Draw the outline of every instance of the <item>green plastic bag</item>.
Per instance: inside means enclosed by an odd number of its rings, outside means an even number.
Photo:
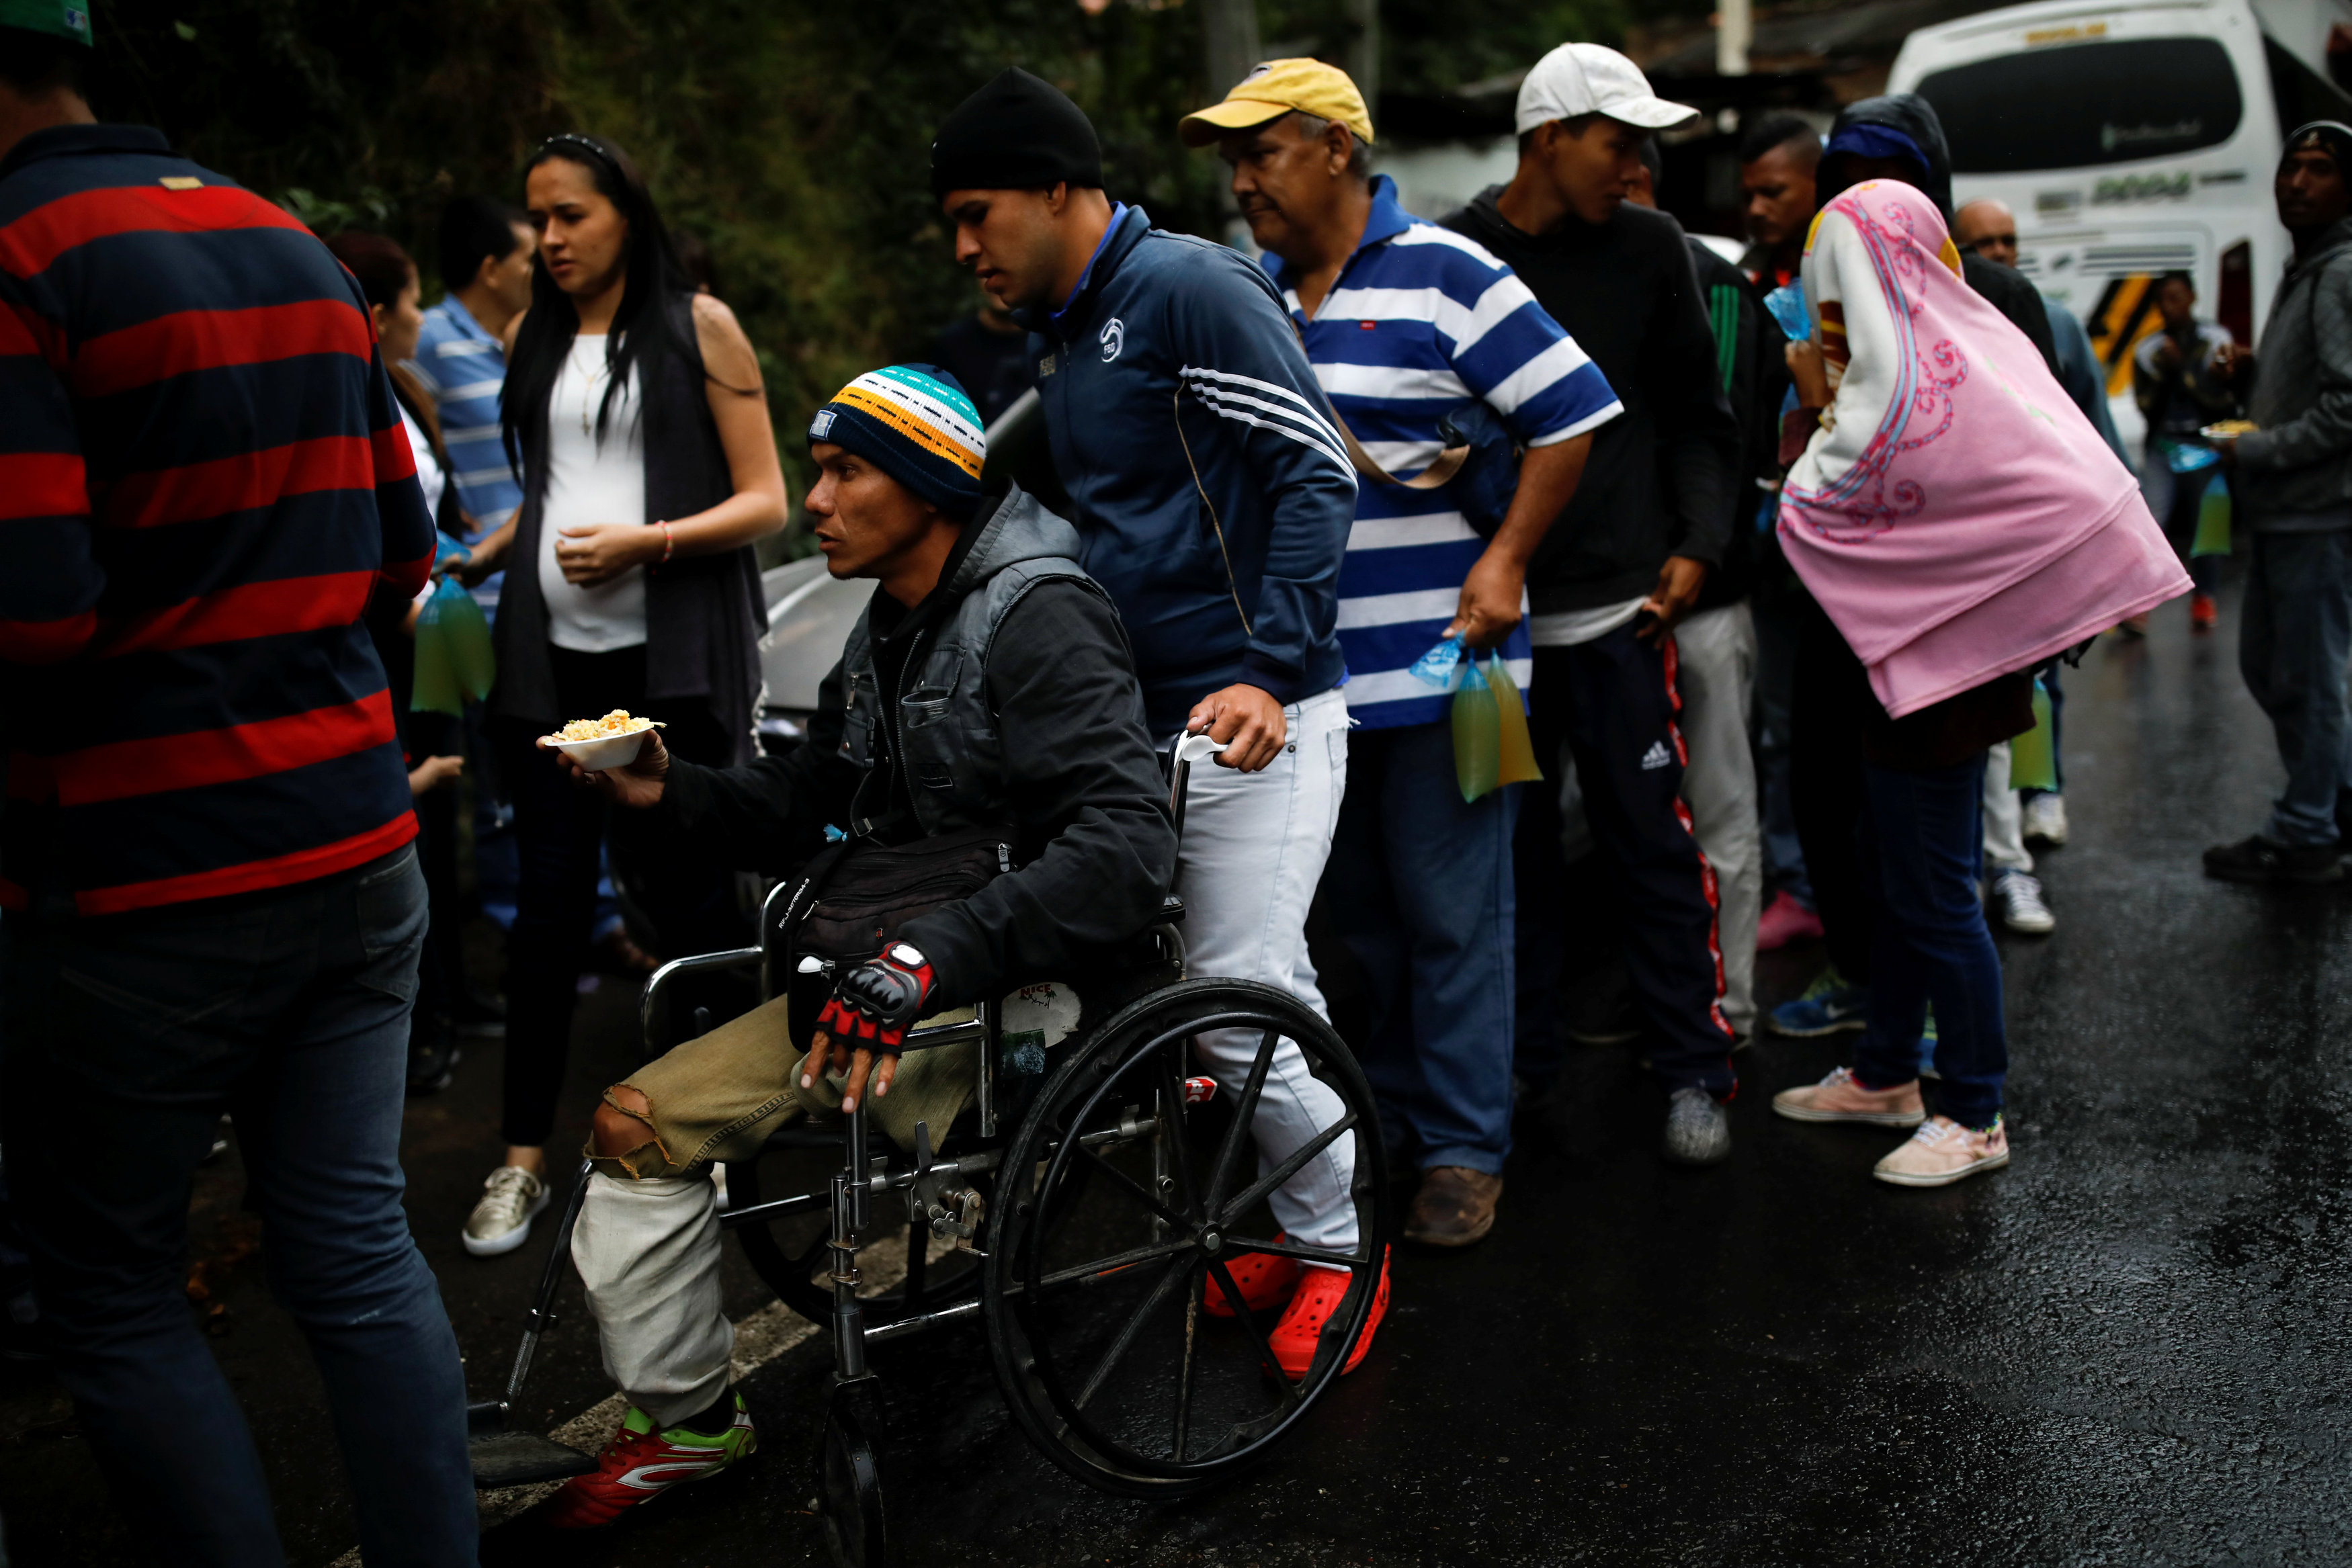
[[[2032,729],[2012,738],[2011,745],[2010,788],[2054,791],[2057,788],[2052,703],[2046,689],[2038,678],[2034,684],[2032,705],[2035,724]]]
[[[410,710],[462,716],[465,699],[486,699],[494,679],[495,664],[487,621],[471,595],[455,579],[445,577],[421,611],[415,630],[415,669]]]
[[[1475,802],[1502,785],[1537,780],[1543,777],[1535,760],[1519,692],[1499,655],[1493,655],[1483,667],[1474,660],[1465,660],[1451,707],[1452,733],[1458,786],[1465,802]]]
[[[2211,476],[2200,501],[2198,525],[2191,549],[2191,557],[2227,556],[2232,551],[2232,517],[2231,497],[2224,476],[2218,471]]]

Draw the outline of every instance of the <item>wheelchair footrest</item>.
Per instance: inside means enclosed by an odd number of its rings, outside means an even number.
[[[594,1471],[598,1463],[593,1456],[534,1433],[495,1432],[474,1435],[467,1443],[476,1490],[490,1490],[561,1479]]]

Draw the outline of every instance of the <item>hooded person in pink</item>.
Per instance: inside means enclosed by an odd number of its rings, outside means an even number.
[[[1784,486],[1779,531],[1788,559],[1866,668],[1873,691],[1894,719],[2040,663],[2190,587],[2132,477],[2051,374],[2030,340],[1961,279],[1958,256],[1937,207],[1914,187],[1876,179],[1842,192],[1818,215],[1802,260],[1804,279],[1834,398]]]
[[[1934,1187],[2008,1165],[2011,1152],[2000,1113],[2008,1058],[2001,973],[1980,904],[1982,787],[1987,747],[2030,725],[2030,667],[2189,586],[2131,477],[2059,385],[2030,340],[1968,284],[1937,207],[1913,186],[1880,178],[1843,189],[1817,217],[1802,266],[1832,399],[1785,481],[1778,529],[1787,558],[1853,654],[1852,696],[1838,701],[1862,730],[1863,812],[1857,841],[1864,881],[1874,884],[1867,1019],[1851,1067],[1774,1096],[1774,1111],[1794,1121],[1916,1128],[1912,1139],[1879,1161],[1873,1175],[1894,1185]],[[1922,1097],[1917,1049],[1931,1001],[1937,1027],[1935,1115]]]

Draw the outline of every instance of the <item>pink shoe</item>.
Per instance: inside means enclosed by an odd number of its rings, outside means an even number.
[[[1806,909],[1787,892],[1782,890],[1761,913],[1757,928],[1757,947],[1759,951],[1771,951],[1798,941],[1821,938],[1824,934],[1822,923],[1817,915]]]
[[[1773,1096],[1772,1109],[1784,1118],[1811,1123],[1849,1123],[1880,1126],[1914,1127],[1926,1119],[1917,1080],[1884,1090],[1870,1090],[1862,1085],[1845,1067],[1833,1070],[1817,1084],[1785,1090]]]
[[[1938,1115],[1919,1127],[1911,1139],[1877,1163],[1873,1174],[1880,1181],[1911,1186],[1938,1186],[1957,1182],[1969,1176],[2007,1166],[2010,1155],[2004,1124],[1997,1119],[1993,1126],[1981,1132],[1966,1129],[1948,1117]]]

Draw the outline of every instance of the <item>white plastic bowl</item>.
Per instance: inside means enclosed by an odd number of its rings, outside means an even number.
[[[577,741],[566,741],[548,737],[548,745],[572,758],[584,771],[594,772],[626,766],[635,761],[642,751],[646,738],[653,730],[649,727],[623,734]]]

